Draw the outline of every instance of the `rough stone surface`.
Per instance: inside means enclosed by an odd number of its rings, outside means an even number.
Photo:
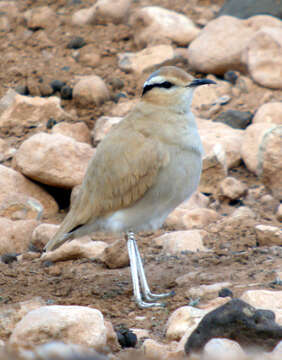
[[[244,112],[236,110],[227,110],[227,111],[220,113],[220,114],[215,120],[216,122],[220,122],[224,123],[229,126],[230,126],[235,129],[245,129],[251,122],[253,117],[252,113],[248,111]]]
[[[206,360],[233,360],[244,359],[246,356],[246,354],[237,342],[228,339],[214,338],[209,341],[205,346],[203,350],[203,359]]]
[[[252,172],[258,175],[259,151],[261,147],[262,142],[264,138],[269,131],[275,127],[275,125],[270,123],[259,123],[250,125],[245,131],[242,141],[242,145],[241,150],[242,158],[248,169]]]
[[[224,169],[225,165],[229,169],[238,166],[241,160],[241,149],[245,132],[242,130],[237,129],[233,129],[226,125],[225,124],[212,122],[202,119],[197,119],[197,123],[200,135],[203,143],[204,149],[206,156],[214,157],[215,154],[218,159],[219,156],[219,161],[222,165]]]
[[[281,180],[282,176],[282,125],[268,130],[265,134],[260,145],[258,156],[258,163],[257,172],[260,177],[262,182],[272,191],[273,196],[279,200],[282,200],[282,184]]]
[[[230,16],[222,16],[209,22],[207,26],[202,30],[194,41],[190,45],[188,49],[189,63],[196,70],[205,73],[210,73],[222,75],[229,70],[245,71],[245,66],[241,59],[241,53],[246,47],[254,31],[243,24],[241,20],[235,18]]]
[[[12,220],[27,220],[33,219],[40,220],[44,212],[44,208],[40,202],[34,198],[31,197],[24,194],[18,193],[10,193],[5,196],[2,201],[0,205],[0,216],[8,218]]]
[[[174,50],[172,46],[168,45],[157,45],[155,46],[149,47],[137,53],[122,53],[118,55],[118,62],[119,66],[123,71],[128,72],[132,72],[138,75],[142,74],[143,72],[151,70],[155,67],[160,67],[167,64],[168,62],[173,60],[175,56]]]
[[[70,188],[81,183],[89,161],[93,155],[94,149],[87,144],[76,141],[70,137],[59,134],[53,134],[39,133],[32,136],[22,143],[15,156],[15,168],[19,170],[25,175],[32,179],[48,185],[61,187]]]
[[[257,225],[255,228],[256,235],[257,239],[257,243],[261,246],[269,246],[276,245],[281,246],[282,244],[282,229],[278,227],[269,225]]]
[[[51,306],[44,306],[30,312],[17,324],[11,336],[9,341],[12,346],[19,346],[25,348],[45,343],[52,340],[61,341],[91,347],[98,351],[103,349],[106,344],[106,329],[102,313],[96,309],[80,306],[65,306],[53,305]]]
[[[233,16],[244,19],[248,18],[255,15],[262,14],[266,14],[274,16],[282,19],[282,7],[281,3],[274,0],[226,0],[223,5],[219,12],[219,16],[224,15],[228,15]]]
[[[52,128],[52,133],[56,133],[71,137],[77,141],[82,142],[84,142],[88,144],[91,144],[91,137],[90,132],[86,124],[82,122],[74,123],[61,122],[57,124]]]
[[[128,252],[126,247],[126,243],[124,239],[118,239],[113,243],[109,245],[106,247],[101,255],[102,260],[110,269],[121,268],[125,267],[129,265],[129,259]]]
[[[101,77],[94,75],[86,76],[79,80],[76,84],[73,89],[73,97],[76,104],[80,106],[100,105],[109,99],[110,96],[109,91],[104,81]]]
[[[51,262],[63,261],[73,259],[85,258],[90,259],[98,259],[103,260],[103,253],[105,249],[108,245],[102,241],[92,241],[89,236],[84,236],[84,237],[77,239],[71,241],[64,244],[57,249],[53,251],[45,253],[42,257],[42,261],[53,261]]]
[[[39,223],[35,220],[21,220],[13,221],[7,218],[0,217],[0,226],[1,230],[0,239],[0,254],[2,255],[8,253],[20,253],[27,250],[29,245],[32,233],[35,228]]]
[[[27,27],[30,29],[34,30],[43,29],[48,27],[56,21],[56,16],[55,12],[49,7],[47,6],[44,6],[29,10],[24,14],[27,22]]]
[[[243,55],[244,62],[245,62],[249,72],[254,81],[263,86],[275,89],[282,89],[282,83],[281,73],[282,63],[282,27],[268,27],[266,26],[259,30],[250,41]]]
[[[207,251],[207,248],[204,246],[203,241],[207,234],[204,230],[187,230],[185,231],[176,231],[162,235],[154,239],[154,243],[158,246],[163,247],[163,251],[167,254],[178,254],[184,251],[193,251],[191,252],[200,251]]]
[[[36,297],[29,300],[17,303],[11,304],[1,304],[0,311],[0,337],[6,340],[9,338],[17,323],[29,312],[45,305],[45,301],[40,297]]]
[[[52,196],[50,195],[38,185],[32,182],[18,172],[12,169],[2,165],[0,165],[0,204],[6,203],[4,202],[8,200],[11,196],[15,197],[18,193],[20,198],[23,194],[23,196],[27,196],[35,199],[44,207],[43,214],[48,216],[53,215],[58,212],[58,206]]]
[[[274,348],[281,338],[282,334],[282,327],[275,323],[273,311],[256,309],[240,299],[233,299],[209,313],[205,316],[191,335],[185,345],[185,352],[188,354],[201,351],[209,340],[213,338],[224,337],[238,342],[243,348],[248,347],[256,347],[259,349],[270,351]]]
[[[174,340],[179,341],[186,332],[191,328],[191,334],[203,317],[207,312],[206,310],[202,310],[191,306],[184,306],[179,308],[172,313],[169,318],[167,323],[166,338],[171,341]]]
[[[220,184],[220,190],[223,196],[224,196],[232,200],[235,200],[243,196],[247,193],[247,189],[248,189],[247,185],[245,184],[233,177],[226,177]]]
[[[59,227],[59,225],[42,223],[41,224],[37,226],[34,230],[32,234],[31,243],[36,249],[43,250],[44,247],[47,243],[55,234]]]
[[[103,116],[99,118],[98,118],[93,129],[92,134],[93,142],[95,143],[100,142],[104,138],[114,125],[118,124],[122,119],[122,117],[115,117]]]
[[[252,121],[254,124],[257,123],[271,123],[279,125],[282,125],[282,102],[270,102],[264,104],[259,107]]]
[[[184,46],[191,42],[196,37],[199,32],[199,30],[188,17],[170,10],[161,7],[153,6],[145,7],[136,10],[130,18],[130,24],[134,31],[134,41],[139,48],[143,48],[152,43],[163,43],[168,40],[174,42],[179,45]]]
[[[26,127],[34,126],[43,128],[49,119],[51,118],[59,122],[67,119],[71,120],[73,117],[62,109],[60,105],[60,99],[56,97],[43,98],[39,97],[28,97],[17,94],[14,98],[12,102],[0,116],[0,131],[16,134],[21,131]]]

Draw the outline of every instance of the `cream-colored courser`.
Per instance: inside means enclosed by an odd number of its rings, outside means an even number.
[[[159,306],[163,304],[151,302],[168,296],[172,294],[151,294],[146,279],[141,259],[134,236],[135,232],[159,229],[171,211],[190,196],[196,189],[200,179],[202,160],[202,147],[195,120],[190,108],[194,91],[197,86],[215,82],[205,79],[196,79],[179,68],[170,66],[161,68],[150,76],[144,84],[141,100],[138,104],[106,137],[99,145],[95,154],[89,163],[80,191],[71,208],[54,237],[46,244],[45,251],[54,250],[67,241],[100,230],[116,232],[123,232],[127,234],[129,254],[135,299],[140,307]],[[150,303],[143,301],[142,294],[145,299]]]

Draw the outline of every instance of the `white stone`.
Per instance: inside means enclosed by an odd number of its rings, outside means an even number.
[[[245,67],[241,59],[241,54],[247,45],[254,32],[252,28],[245,26],[241,20],[230,16],[221,16],[209,22],[207,26],[202,30],[194,41],[189,45],[188,51],[189,63],[194,69],[200,72],[222,75],[229,70],[236,70],[241,71],[245,69]]]
[[[282,125],[282,102],[271,102],[263,104],[259,107],[254,116],[252,122],[253,124],[260,123],[270,123],[280,125]]]
[[[136,104],[140,101],[136,99],[134,100],[129,100],[121,101],[116,105],[114,106],[110,112],[110,116],[117,117],[123,117],[127,115],[136,105]]]
[[[275,89],[282,89],[282,83],[281,73],[282,63],[282,27],[268,27],[267,25],[258,30],[249,42],[245,52],[242,57],[246,64],[249,72],[254,81],[263,86]]]
[[[270,246],[274,245],[281,246],[282,244],[282,229],[276,226],[266,225],[256,225],[255,228],[256,235],[258,244],[261,246]]]
[[[172,343],[167,345],[165,344],[161,344],[152,339],[149,339],[145,340],[141,348],[143,352],[146,359],[150,360],[169,359],[173,359],[180,355],[179,354],[177,350],[176,352],[176,345]],[[183,351],[182,350],[181,355],[183,355]]]
[[[116,117],[102,116],[96,120],[94,128],[92,132],[93,141],[94,143],[99,142],[106,136],[113,126],[114,126],[120,122],[123,118],[121,117]]]
[[[53,26],[56,22],[56,14],[50,7],[46,6],[41,6],[43,7],[35,7],[30,10],[26,11],[24,14],[24,16],[27,22],[27,27],[33,30],[37,30],[41,28],[46,28],[53,24]]]
[[[54,96],[46,98],[38,97],[30,97],[17,94],[17,95],[13,97],[12,102],[0,116],[0,131],[9,131],[16,134],[21,133],[24,128],[32,126],[36,126],[38,128],[45,128],[47,122],[51,117],[58,122],[67,119],[71,120],[74,118],[62,109],[60,99]]]
[[[226,155],[221,155],[221,157],[225,156],[225,160],[227,168],[228,169],[238,166],[241,160],[241,149],[243,141],[244,134],[244,130],[234,129],[225,124],[217,122],[213,122],[203,119],[197,118],[197,123],[200,135],[203,143],[205,154],[209,155],[210,152],[214,152],[215,145],[218,149],[217,153],[223,151]],[[221,145],[222,150],[220,149],[218,145]]]
[[[196,37],[199,32],[199,30],[187,16],[158,6],[150,6],[137,9],[130,18],[130,24],[134,32],[134,41],[139,48],[143,48],[150,44],[163,43],[168,40],[172,41],[179,45],[184,46],[191,42]]]
[[[226,177],[220,184],[220,188],[222,195],[232,200],[234,200],[238,199],[246,194],[248,188],[246,184],[243,183],[239,180],[233,177]]]
[[[51,195],[50,195],[38,185],[32,182],[18,172],[6,166],[0,165],[0,204],[4,204],[6,200],[4,199],[10,199],[13,194],[15,197],[18,193],[20,199],[21,195],[26,198],[35,199],[43,206],[43,214],[47,216],[51,216],[57,213],[58,209],[58,205],[57,204]],[[34,203],[30,206],[34,207]]]
[[[184,335],[187,331],[191,334],[205,315],[208,313],[208,310],[203,310],[190,306],[184,306],[175,310],[170,316],[167,323],[166,328],[167,328],[166,333],[166,338],[171,341],[174,340],[179,341]]]
[[[266,309],[271,310],[275,313],[281,311],[282,307],[282,291],[260,290],[248,290],[244,292],[240,298],[252,306],[258,309]],[[280,312],[280,322],[278,322],[282,325],[282,315]]]
[[[72,138],[79,142],[83,142],[89,144],[91,144],[91,135],[89,130],[86,124],[82,122],[73,123],[61,122],[60,122],[53,127],[51,132],[55,134],[57,133],[60,134],[71,137]]]
[[[229,339],[221,338],[213,338],[204,346],[203,353],[203,360],[235,360],[242,359],[246,358],[246,354],[238,343]]]
[[[92,241],[89,236],[84,236],[84,237],[73,240],[64,244],[57,249],[53,251],[45,253],[41,256],[42,261],[50,261],[54,262],[80,258],[94,259],[98,259],[102,260],[102,255],[104,251],[108,244],[102,241]]]
[[[259,150],[260,150],[263,139],[270,130],[275,128],[275,125],[271,123],[258,123],[248,126],[244,133],[241,150],[241,154],[244,161],[248,169],[252,172],[258,175]]]
[[[231,286],[231,283],[227,282],[218,282],[220,283],[216,283],[208,285],[201,285],[197,287],[193,287],[187,290],[187,295],[194,297],[201,297],[205,295],[206,294],[217,292],[218,292],[223,288],[227,288]]]
[[[164,65],[168,62],[173,60],[175,57],[175,55],[173,47],[169,45],[157,45],[155,46],[149,47],[137,53],[120,53],[118,56],[118,64],[121,70],[126,72],[135,74],[140,75],[146,71],[149,71],[155,67],[160,67]]]
[[[162,247],[166,254],[178,254],[184,251],[190,251],[194,252],[199,251],[208,251],[208,249],[204,246],[203,241],[207,234],[204,230],[187,230],[185,231],[176,231],[164,234],[158,237],[153,240],[156,245]]]
[[[97,0],[93,7],[93,13],[92,15],[91,24],[99,24],[106,25],[109,23],[119,24],[127,22],[129,14],[131,4],[131,0]]]
[[[44,247],[47,243],[55,234],[59,227],[59,225],[43,223],[39,224],[34,230],[32,234],[31,242],[35,247],[40,249]]]
[[[103,104],[105,101],[109,100],[110,96],[109,90],[108,90],[107,86],[104,81],[101,77],[94,75],[89,76],[85,76],[80,79],[75,85],[73,89],[73,98],[76,104],[80,106],[99,105]]]
[[[1,230],[0,237],[0,255],[8,253],[20,253],[27,250],[30,243],[32,233],[34,229],[39,223],[35,220],[21,220],[13,221],[7,218],[0,217],[0,226]]]
[[[90,145],[76,141],[70,137],[59,134],[38,133],[32,136],[23,142],[19,148],[14,159],[16,169],[28,177],[32,179],[48,185],[69,188],[82,183],[83,178],[89,161],[93,155],[95,150]]]
[[[10,338],[9,343],[13,346],[27,348],[54,340],[91,347],[98,351],[103,349],[106,344],[106,330],[102,313],[98,310],[92,308],[80,306],[65,306],[53,305],[51,306],[44,306],[30,312],[17,324]]]

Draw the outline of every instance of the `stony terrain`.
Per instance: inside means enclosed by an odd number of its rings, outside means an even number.
[[[225,7],[217,17],[224,0],[160,0],[36,1],[22,1],[0,1],[0,78],[0,359],[68,359],[81,358],[94,359],[93,349],[115,358],[179,359],[183,357],[185,343],[204,315],[234,298],[240,298],[255,308],[274,311],[276,324],[268,313],[262,317],[270,321],[271,332],[254,345],[251,334],[247,344],[238,337],[224,335],[232,340],[209,342],[205,347],[203,359],[234,359],[281,359],[281,343],[273,350],[282,332],[282,203],[282,34],[281,11],[267,15],[232,17]],[[41,251],[64,217],[80,185],[89,160],[106,133],[130,111],[140,96],[143,82],[152,71],[164,65],[177,65],[197,77],[208,77],[218,84],[197,89],[192,106],[205,150],[202,179],[197,193],[173,212],[159,232],[139,234],[138,241],[153,292],[174,291],[176,296],[168,299],[166,308],[144,310],[138,309],[132,299],[132,288],[125,241],[121,236],[101,233],[75,240],[41,257]],[[51,344],[44,348],[39,346],[54,340],[78,345]],[[126,330],[131,328],[139,340],[136,345],[134,336]],[[124,341],[129,349],[120,349]],[[49,305],[76,306],[71,308]]]

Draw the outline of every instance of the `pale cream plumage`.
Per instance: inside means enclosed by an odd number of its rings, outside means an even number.
[[[201,169],[201,144],[193,116],[189,109],[194,88],[199,85],[213,83],[209,80],[197,80],[179,68],[173,67],[163,67],[149,77],[144,86],[142,99],[132,112],[117,125],[99,145],[95,154],[90,162],[80,191],[75,201],[56,234],[46,245],[45,250],[53,250],[68,240],[98,230],[136,231],[144,229],[155,229],[161,225],[170,211],[187,198],[195,190],[199,180]],[[130,251],[138,251],[135,244]]]

